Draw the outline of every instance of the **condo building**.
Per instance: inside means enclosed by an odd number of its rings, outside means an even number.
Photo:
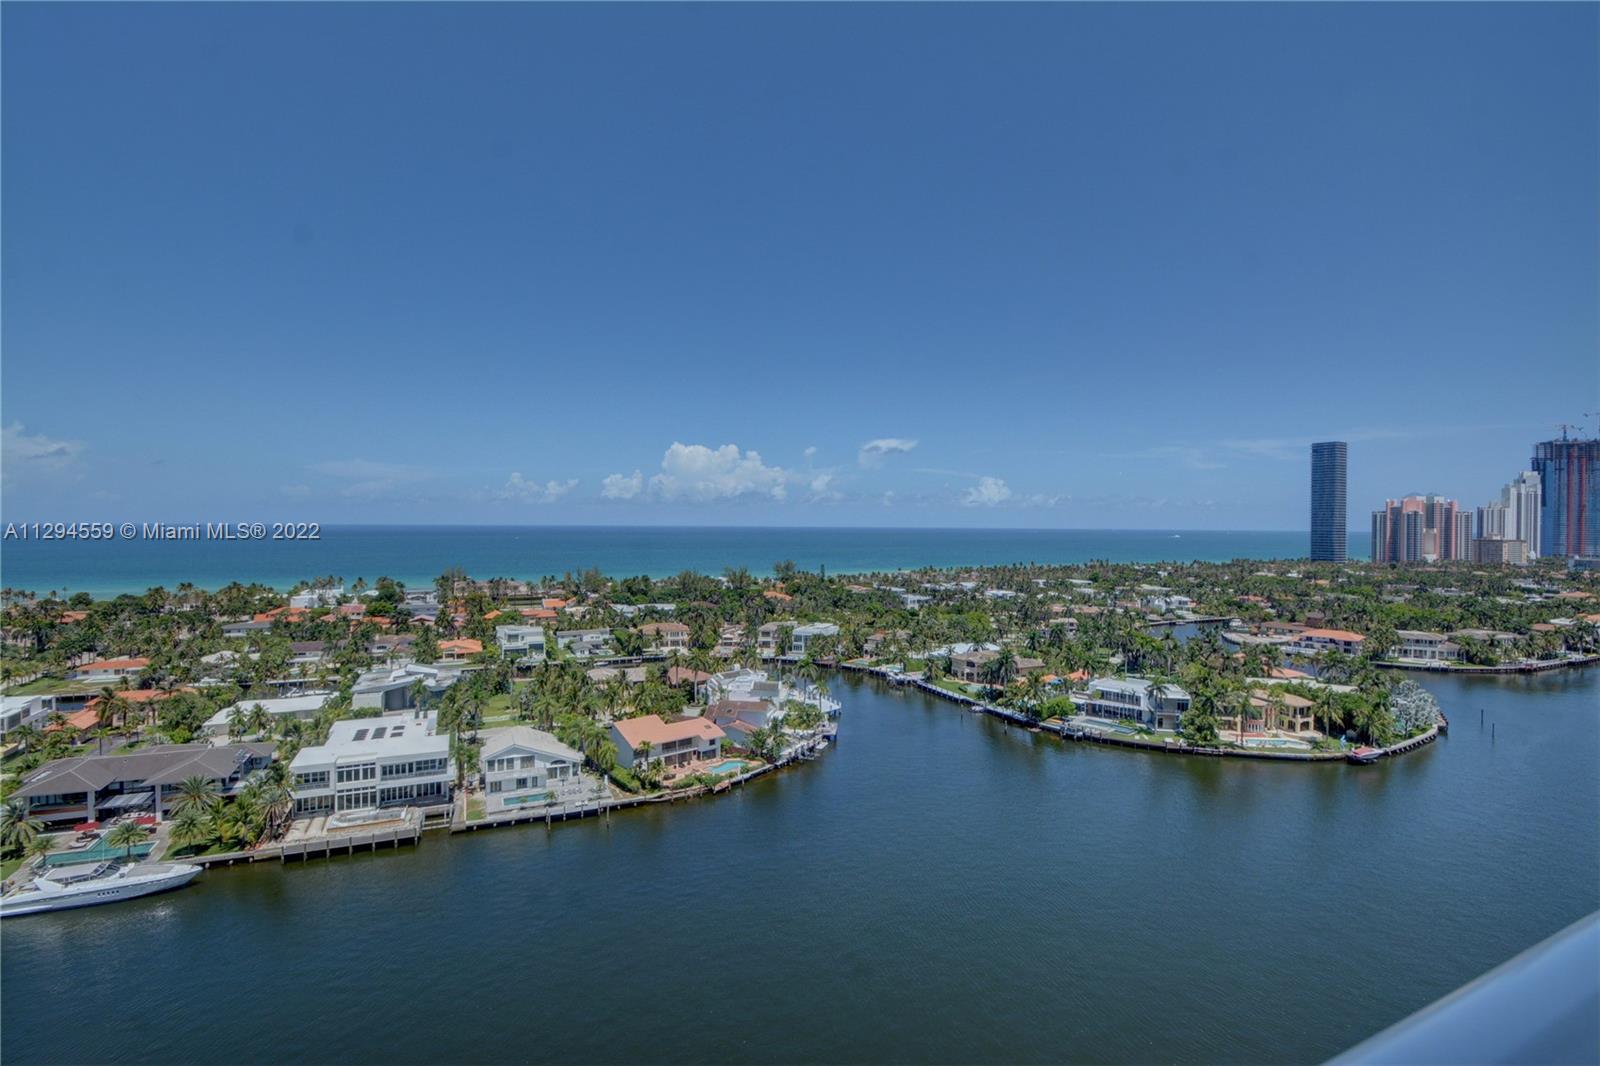
[[[1530,465],[1540,481],[1541,497],[1538,551],[1542,556],[1600,557],[1600,486],[1600,439],[1586,440],[1561,439],[1537,443]]]
[[[1384,508],[1373,512],[1371,520],[1372,540],[1371,561],[1392,563],[1426,561],[1471,560],[1473,551],[1473,517],[1471,513],[1461,511],[1457,501],[1430,494],[1386,501]]]
[[[1311,459],[1311,513],[1310,558],[1315,561],[1346,561],[1347,442],[1320,442],[1312,444]]]

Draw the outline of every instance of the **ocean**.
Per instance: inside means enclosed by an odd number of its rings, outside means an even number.
[[[1015,563],[1071,564],[1100,559],[1115,561],[1216,561],[1305,557],[1309,541],[1304,531],[1072,530],[717,527],[438,526],[349,526],[324,526],[317,541],[33,541],[9,540],[0,545],[0,585],[42,593],[114,595],[188,583],[210,590],[235,581],[287,588],[299,581],[324,576],[372,581],[384,575],[411,585],[427,583],[453,566],[475,577],[530,579],[596,567],[610,576],[667,576],[687,569],[712,574],[740,566],[761,577],[786,559],[805,569],[852,572]],[[1366,537],[1350,534],[1350,558],[1366,558]]]

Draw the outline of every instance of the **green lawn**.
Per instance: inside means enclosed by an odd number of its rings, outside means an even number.
[[[28,696],[46,694],[73,695],[98,693],[105,683],[81,681],[69,681],[62,678],[47,676],[42,677],[23,685],[6,690],[5,695]]]
[[[472,797],[467,800],[466,815],[467,822],[482,820],[486,813],[486,801],[480,797]]]
[[[25,860],[25,856],[20,856],[10,859],[0,860],[0,881],[10,877],[22,864]]]

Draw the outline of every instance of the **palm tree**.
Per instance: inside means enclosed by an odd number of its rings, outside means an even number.
[[[106,837],[106,843],[113,848],[125,848],[125,858],[131,861],[133,848],[146,842],[147,836],[144,826],[132,821],[125,821],[113,827]]]
[[[213,780],[195,774],[183,780],[179,785],[172,807],[174,814],[191,809],[212,813],[220,806],[220,795]]]
[[[214,820],[209,813],[197,807],[189,807],[176,813],[171,823],[171,840],[180,847],[210,843],[215,834]]]
[[[28,801],[21,797],[13,797],[0,806],[0,847],[7,851],[24,849],[38,837],[43,827],[41,822],[32,818]]]

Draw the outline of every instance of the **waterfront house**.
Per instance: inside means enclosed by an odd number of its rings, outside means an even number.
[[[451,803],[456,768],[450,756],[450,737],[436,734],[432,714],[415,711],[403,714],[334,721],[325,744],[300,749],[291,764],[296,815],[367,811],[396,806],[437,807]]]
[[[691,762],[712,760],[720,755],[724,732],[712,722],[702,717],[687,718],[667,721],[654,714],[615,721],[610,728],[613,741],[617,749],[617,764],[630,770],[636,765],[636,750],[644,754],[644,762],[662,761],[667,767],[681,767]]]
[[[1305,628],[1299,632],[1286,647],[1293,652],[1306,655],[1319,655],[1329,651],[1334,651],[1348,655],[1360,654],[1365,638],[1360,634],[1349,631],[1321,628]]]
[[[54,760],[27,774],[13,794],[28,801],[29,816],[54,829],[128,812],[142,812],[164,817],[169,814],[182,782],[193,776],[211,781],[221,796],[237,795],[252,773],[267,766],[274,758],[274,745],[269,743],[214,746],[209,744],[157,745],[122,754],[88,755]]]
[[[826,622],[817,622],[794,627],[791,636],[791,646],[789,654],[797,658],[804,658],[812,644],[820,639],[836,637],[841,633],[838,625]]]
[[[757,630],[757,652],[762,656],[777,656],[784,647],[784,631],[793,627],[795,623],[789,622],[771,622],[763,625]]]
[[[999,658],[998,651],[981,648],[961,652],[953,652],[950,656],[950,673],[955,679],[970,683],[979,683],[987,680],[986,672],[990,664]]]
[[[234,716],[249,716],[258,706],[274,722],[288,718],[307,720],[314,718],[334,693],[326,690],[319,690],[296,696],[261,699],[244,699],[219,710],[204,723],[201,730],[202,734],[209,737],[226,737],[231,733]]]
[[[703,717],[723,731],[729,743],[742,747],[748,747],[750,737],[756,730],[770,727],[782,719],[782,712],[772,704],[763,700],[721,700],[706,707]]]
[[[1090,682],[1085,712],[1096,717],[1130,719],[1158,730],[1176,730],[1183,714],[1188,709],[1191,696],[1175,683],[1161,686],[1159,693],[1152,692],[1152,683],[1145,678],[1097,678]]]
[[[99,660],[81,664],[70,671],[67,675],[68,680],[92,682],[107,682],[115,680],[134,677],[149,665],[150,659],[141,657]]]
[[[678,622],[656,622],[639,626],[639,632],[645,639],[647,647],[657,651],[686,651],[689,647],[691,629],[688,625]]]
[[[479,760],[479,772],[484,791],[487,813],[495,813],[583,795],[592,781],[582,776],[583,755],[547,732],[522,725],[483,731]]]
[[[1459,646],[1452,642],[1446,634],[1426,631],[1396,630],[1397,643],[1390,651],[1391,658],[1430,662],[1455,662],[1459,657]]]
[[[496,641],[503,656],[523,665],[531,665],[543,661],[546,656],[546,635],[542,625],[497,625],[495,629]]]
[[[1302,736],[1316,734],[1312,701],[1288,692],[1274,693],[1266,689],[1253,689],[1248,696],[1251,713],[1243,718],[1237,713],[1219,713],[1216,718],[1218,732],[1226,738],[1228,734],[1242,734],[1247,737],[1281,733]]]

